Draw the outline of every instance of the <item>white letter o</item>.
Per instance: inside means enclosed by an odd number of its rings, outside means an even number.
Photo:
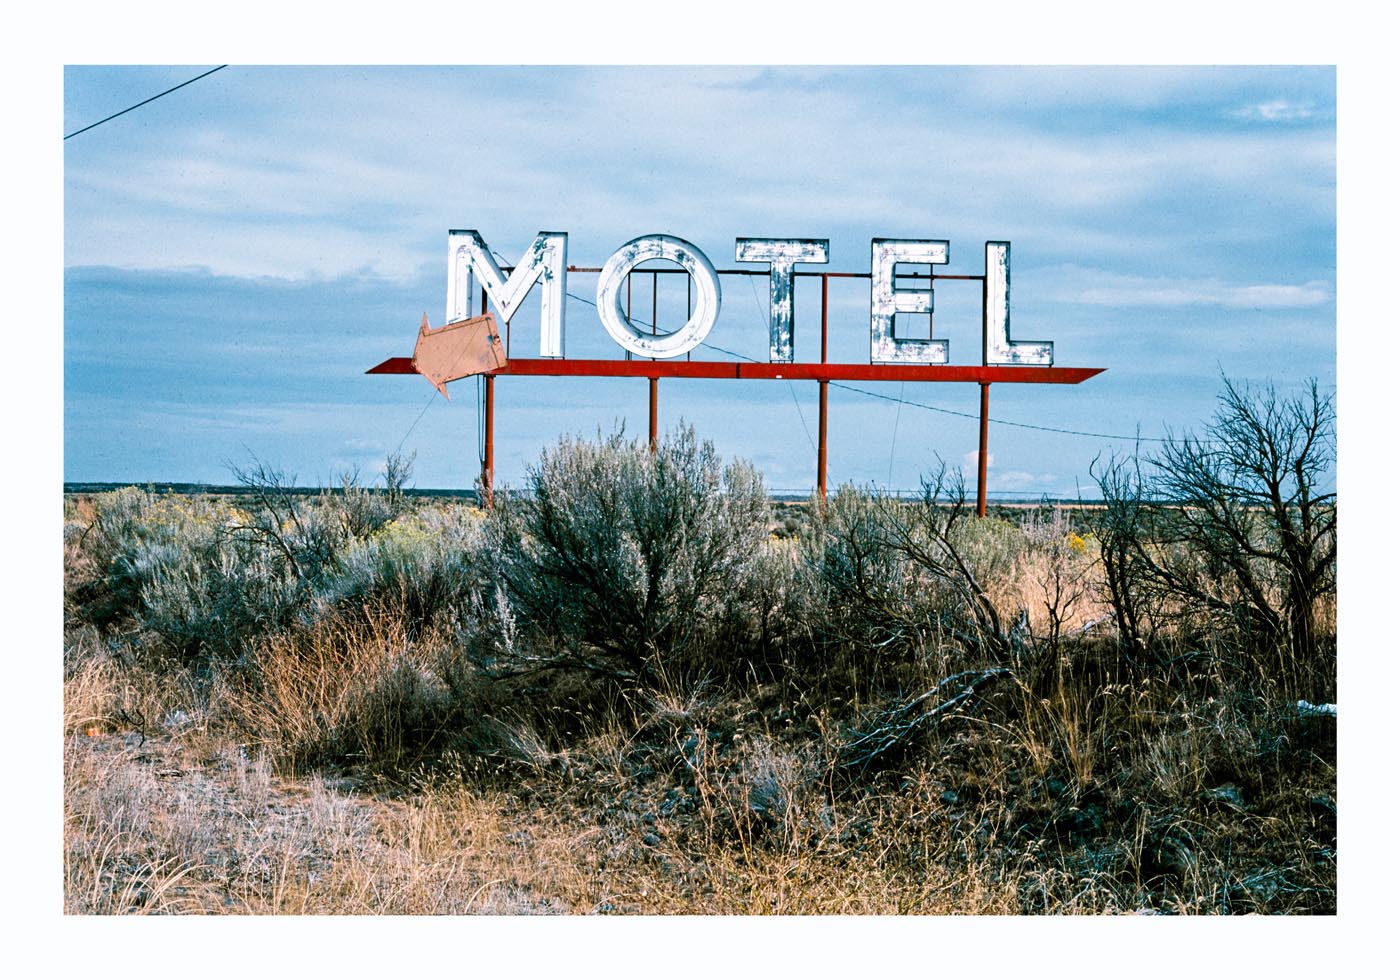
[[[637,238],[621,246],[608,260],[601,271],[597,291],[597,309],[604,326],[617,343],[638,356],[666,358],[678,356],[691,350],[702,342],[716,322],[720,307],[720,287],[717,273],[704,253],[687,241],[668,235],[651,235]],[[653,334],[639,330],[628,318],[622,302],[622,286],[629,272],[640,263],[652,259],[666,259],[679,265],[689,273],[695,282],[698,294],[694,312],[681,328],[671,333]]]

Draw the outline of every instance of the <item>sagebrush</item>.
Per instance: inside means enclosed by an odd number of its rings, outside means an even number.
[[[1311,489],[1310,619],[1302,622],[1284,576],[1267,579],[1272,622],[1253,613],[1244,578],[1202,598],[1167,576],[1197,575],[1179,522],[1197,513],[1186,499],[1154,504],[1121,460],[1103,471],[1108,507],[1005,509],[981,520],[969,509],[957,473],[935,466],[916,502],[843,486],[830,501],[774,505],[751,465],[722,460],[685,426],[651,449],[620,434],[552,446],[517,491],[501,487],[489,512],[467,502],[425,503],[406,495],[402,460],[381,485],[304,495],[267,467],[244,474],[251,493],[233,498],[172,497],[134,488],[69,503],[65,539],[66,900],[70,911],[435,912],[1334,912],[1336,901],[1335,720],[1297,705],[1335,701],[1333,498]],[[1250,516],[1245,546],[1279,540],[1277,510]],[[1326,426],[1326,412],[1283,414],[1264,401],[1265,417]],[[1239,556],[1197,554],[1205,569]]]

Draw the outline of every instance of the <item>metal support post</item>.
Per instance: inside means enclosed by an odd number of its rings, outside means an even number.
[[[658,379],[652,376],[649,380],[649,449],[653,455],[657,450],[658,424]],[[655,336],[657,332],[658,305],[657,300],[658,273],[653,270],[652,281],[652,332]]]
[[[821,309],[822,313],[821,326],[821,363],[827,363],[828,357],[827,347],[828,333],[828,286],[829,280],[827,274],[822,274],[822,292]]]
[[[654,455],[657,450],[658,430],[658,378],[649,378],[649,444],[650,450]]]
[[[492,489],[494,470],[494,376],[486,375],[484,379],[483,404],[479,407],[482,413],[482,425],[484,436],[484,442],[481,477],[483,495],[482,500],[483,506],[489,509],[492,504]],[[486,315],[488,298],[484,286],[481,292],[481,314]]]
[[[822,379],[819,383],[819,425],[818,448],[818,495],[824,511],[826,502],[827,450],[828,415],[828,381]]]
[[[986,477],[988,445],[989,382],[980,382],[980,428],[978,462],[977,516],[986,517]]]
[[[483,504],[488,509],[492,506],[493,498],[494,454],[494,387],[495,377],[489,374],[484,377],[484,457],[482,469]]]
[[[818,449],[818,493],[823,513],[826,506],[827,447],[828,419],[828,381],[824,379],[819,381],[819,426]],[[822,278],[821,335],[821,361],[824,365],[827,361],[828,317],[828,277],[824,274]]]

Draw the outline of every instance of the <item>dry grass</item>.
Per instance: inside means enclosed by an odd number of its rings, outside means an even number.
[[[734,778],[723,801],[700,807],[698,832],[667,821],[633,821],[618,813],[598,823],[563,807],[525,809],[514,794],[454,787],[388,800],[349,795],[323,779],[284,781],[272,777],[265,762],[249,761],[238,752],[200,762],[171,740],[78,736],[67,746],[65,871],[66,911],[87,914],[210,912],[264,914],[552,914],[559,913],[740,914],[1016,912],[1014,884],[987,882],[985,865],[926,876],[895,868],[890,852],[870,845],[879,827],[831,820],[830,828],[812,836],[796,800],[773,829],[732,824],[744,820],[742,793],[767,792],[771,760],[761,758]],[[697,848],[694,836],[711,840]]]
[[[1227,648],[1189,650],[1171,673],[1133,673],[1090,625],[1102,618],[1089,549],[1057,518],[1024,530],[1034,545],[989,587],[1007,623],[1024,608],[1037,656],[927,727],[911,729],[897,751],[859,770],[843,763],[843,749],[871,718],[958,671],[987,665],[937,631],[919,636],[884,686],[806,661],[728,679],[659,667],[653,685],[639,691],[568,671],[493,680],[447,625],[416,627],[391,607],[324,615],[261,637],[238,664],[190,664],[165,659],[136,632],[99,633],[70,616],[64,656],[65,911],[76,914],[912,914],[1334,912],[1336,907],[1335,720],[1301,717],[1271,689],[1252,687]],[[75,546],[69,574],[87,574]]]
[[[390,766],[403,762],[409,749],[405,739],[415,719],[403,716],[405,707],[426,714],[447,695],[430,677],[423,647],[409,639],[401,622],[378,615],[367,622],[345,624],[335,620],[321,621],[309,630],[271,636],[255,650],[249,680],[232,697],[231,711],[244,730],[256,734],[257,744],[295,768],[305,768],[335,755],[381,758]]]
[[[715,739],[712,724],[675,725],[669,747],[651,732],[605,733],[574,749],[563,772],[541,768],[496,785],[467,779],[376,795],[348,777],[276,777],[266,756],[231,743],[212,755],[208,738],[71,735],[67,747],[65,880],[68,912],[152,912],[485,914],[1005,914],[1039,910],[1060,912],[1326,910],[1334,901],[1335,862],[1316,833],[1231,794],[1280,792],[1261,771],[1227,770],[1231,761],[1257,764],[1254,748],[1241,746],[1223,714],[1177,716],[1128,761],[1104,759],[1094,725],[1052,699],[1025,729],[969,728],[941,747],[945,754],[879,777],[863,789],[839,785],[816,737],[793,744],[760,733]],[[1136,779],[1139,805],[1119,826],[1107,785]]]

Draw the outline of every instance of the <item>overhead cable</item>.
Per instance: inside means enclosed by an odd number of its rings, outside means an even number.
[[[70,138],[92,129],[158,99],[220,70],[229,66],[220,65],[214,68],[156,95],[73,132],[63,137],[65,141]]]

